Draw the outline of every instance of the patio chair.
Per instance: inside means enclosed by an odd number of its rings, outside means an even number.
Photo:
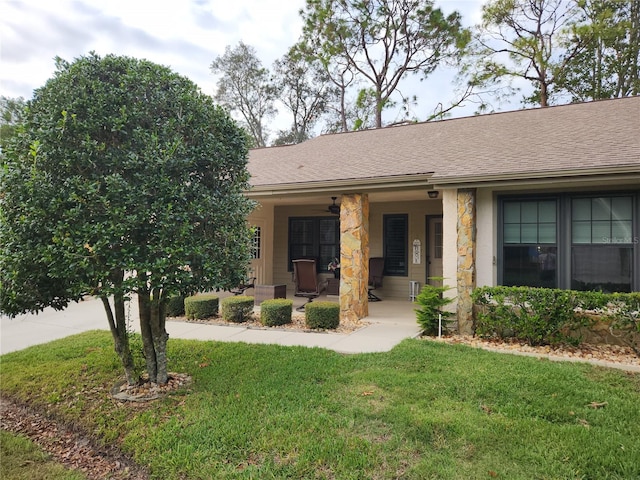
[[[383,286],[384,257],[372,257],[369,261],[368,295],[368,300],[373,302],[374,301],[381,301],[381,299],[371,291]]]
[[[320,295],[321,290],[317,275],[315,259],[297,259],[292,261],[294,272],[294,283],[295,287],[294,292],[294,296],[307,298],[307,302],[295,310],[303,311],[307,303],[309,303]]]

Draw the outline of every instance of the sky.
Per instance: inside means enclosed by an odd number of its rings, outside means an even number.
[[[235,46],[241,41],[255,48],[259,59],[268,68],[298,40],[303,25],[298,11],[306,5],[304,0],[0,0],[0,96],[31,98],[34,89],[44,85],[55,71],[54,58],[58,56],[69,61],[94,51],[100,55],[115,54],[142,58],[167,66],[197,83],[205,94],[214,95],[216,80],[210,69],[211,61],[224,53],[226,46]],[[424,111],[414,112],[423,119],[440,102],[445,103],[453,97],[453,69],[435,74],[416,88]],[[462,14],[464,25],[471,26],[479,21],[482,0],[436,0],[436,5],[448,13],[456,9]]]

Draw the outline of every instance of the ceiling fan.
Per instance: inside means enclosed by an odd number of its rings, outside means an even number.
[[[339,205],[335,203],[337,198],[338,197],[334,196],[330,198],[332,198],[333,203],[327,207],[327,211],[337,216],[340,212],[340,205]]]

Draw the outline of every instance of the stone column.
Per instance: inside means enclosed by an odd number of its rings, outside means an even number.
[[[471,295],[476,283],[476,189],[459,189],[457,193],[457,208],[458,212],[457,219],[457,309],[458,329],[460,334],[469,335],[473,334],[473,306]]]
[[[340,274],[340,316],[341,320],[357,321],[368,316],[368,272],[369,250],[369,202],[367,194],[344,194],[341,198],[340,223],[340,261],[341,265]]]

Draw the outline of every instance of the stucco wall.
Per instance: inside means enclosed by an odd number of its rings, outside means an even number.
[[[443,234],[444,238],[443,249],[443,270],[444,284],[454,288],[445,292],[445,296],[452,298],[456,297],[457,259],[458,254],[456,241],[457,237],[457,189],[448,189],[442,191],[443,221]],[[456,312],[455,302],[447,306],[448,311]]]
[[[477,189],[476,204],[477,215],[476,248],[477,253],[476,260],[476,286],[496,286],[497,278],[496,260],[497,250],[496,252],[497,238],[496,232],[497,224],[497,207],[494,200],[493,189]]]
[[[273,215],[274,209],[272,205],[258,205],[248,218],[249,225],[261,227],[261,247],[260,258],[252,261],[251,267],[256,278],[256,284],[273,284],[274,273],[272,268],[273,264],[274,244],[274,232]]]

